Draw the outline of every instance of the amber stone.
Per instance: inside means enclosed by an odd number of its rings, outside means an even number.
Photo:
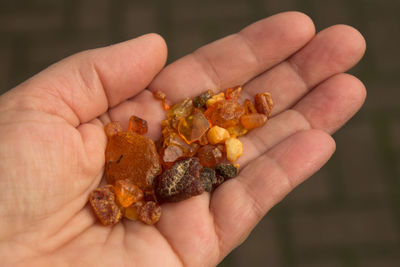
[[[205,145],[199,149],[197,153],[197,157],[198,157],[202,166],[206,167],[213,168],[224,160],[224,157],[222,152],[217,146],[209,145]]]
[[[256,94],[254,98],[255,102],[255,107],[258,112],[259,113],[264,114],[269,118],[270,115],[273,107],[273,102],[270,94],[266,92],[267,93],[257,94]]]
[[[207,91],[199,95],[193,99],[193,104],[196,108],[200,108],[205,106],[208,99],[209,99],[213,96],[213,92],[210,90]]]
[[[249,131],[240,124],[238,125],[237,125],[227,128],[227,130],[229,133],[231,137],[239,137],[244,135]]]
[[[220,163],[222,164],[218,164],[215,168],[217,175],[221,175],[224,179],[228,179],[236,177],[238,174],[238,168],[237,168],[232,164]]]
[[[146,134],[148,130],[147,121],[135,116],[131,116],[129,120],[129,131],[134,132],[141,135]]]
[[[198,140],[205,134],[210,127],[210,123],[209,122],[201,111],[197,110],[191,115],[180,119],[178,126],[178,132],[181,137],[189,144]]]
[[[107,182],[112,184],[116,181],[122,179],[127,179],[138,186],[142,190],[147,190],[153,186],[153,180],[156,175],[158,175],[161,169],[159,159],[154,142],[146,137],[133,132],[120,132],[110,137],[106,148],[105,157],[106,163],[105,170]]]
[[[246,99],[244,103],[245,110],[245,114],[248,114],[257,113],[257,111],[254,105],[251,101],[252,100]]]
[[[170,109],[170,105],[169,101],[166,98],[166,97],[165,93],[159,90],[155,91],[153,93],[154,98],[156,98],[156,99],[161,101],[163,109],[165,110],[169,110]]]
[[[107,124],[106,124],[104,128],[105,133],[107,137],[111,137],[117,134],[118,133],[123,131],[123,128],[120,122],[111,122]]]
[[[240,122],[245,128],[249,130],[252,129],[257,128],[262,126],[266,123],[268,119],[266,115],[257,113],[253,113],[253,114],[244,115],[240,118]]]
[[[130,220],[138,220],[139,218],[139,213],[141,208],[144,204],[144,202],[143,201],[139,201],[134,203],[128,207],[124,209],[124,217]]]
[[[149,225],[155,224],[160,218],[161,216],[161,207],[156,203],[152,201],[147,201],[144,205],[140,207],[138,217],[138,219],[145,223]]]
[[[229,88],[225,91],[225,95],[226,99],[237,100],[239,99],[241,94],[242,88],[241,86],[235,86],[237,87]]]
[[[102,224],[107,226],[112,225],[116,223],[121,219],[122,215],[121,210],[116,203],[114,188],[112,185],[106,185],[95,189],[89,196],[89,200],[94,212]]]
[[[193,109],[193,102],[191,99],[187,98],[172,106],[167,113],[167,118],[169,122],[170,120],[170,125],[175,129],[177,129],[180,119],[188,116],[192,113]]]
[[[198,158],[193,157],[178,161],[169,169],[163,172],[158,178],[157,182],[155,186],[155,190],[158,200],[165,202],[175,202],[187,199],[193,196],[201,194],[204,190],[200,176],[200,172],[202,168]]]
[[[213,127],[215,125],[225,128],[231,127],[236,125],[239,123],[239,119],[244,113],[244,107],[239,103],[233,100],[223,100],[217,102],[209,107],[204,113],[205,117],[209,120]]]
[[[130,181],[130,180],[125,179],[123,180],[117,180],[114,187],[115,189],[115,193],[117,197],[118,201],[121,205],[123,207],[127,207],[136,202],[142,199],[144,195],[142,190],[137,186]]]

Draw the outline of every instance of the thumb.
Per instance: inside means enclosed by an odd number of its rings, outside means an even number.
[[[107,47],[85,51],[69,57],[49,67],[5,94],[0,99],[0,110],[37,110],[56,115],[63,118],[75,127],[82,123],[87,122],[102,114],[109,108],[137,94],[145,88],[165,64],[167,52],[166,45],[163,39],[158,34],[148,34],[131,40]]]

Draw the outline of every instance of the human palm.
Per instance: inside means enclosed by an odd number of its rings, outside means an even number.
[[[301,13],[281,13],[256,23],[238,33],[212,43],[162,69],[166,58],[166,46],[158,35],[148,35],[113,46],[80,53],[55,64],[2,96],[0,100],[0,183],[2,190],[0,197],[0,260],[5,264],[37,265],[52,264],[86,265],[189,266],[214,266],[245,238],[265,213],[296,186],[316,171],[329,159],[335,147],[331,134],[345,123],[363,104],[366,89],[357,78],[343,73],[360,60],[365,48],[364,40],[358,32],[347,26],[333,26],[315,35],[312,21]],[[147,120],[149,124],[149,137],[158,138],[159,124],[164,115],[160,103],[153,99],[151,91],[162,89],[173,103],[185,97],[192,97],[208,89],[225,88],[243,83],[243,94],[251,96],[258,92],[271,91],[275,104],[273,115],[266,126],[252,131],[243,138],[244,154],[239,161],[242,167],[239,176],[223,184],[211,195],[206,193],[178,203],[163,204],[161,220],[154,226],[126,220],[111,227],[100,226],[87,203],[88,195],[102,181],[106,140],[103,125],[110,121],[120,121],[126,128],[129,116],[134,114]]]

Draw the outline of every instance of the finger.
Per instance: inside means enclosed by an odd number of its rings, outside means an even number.
[[[264,19],[249,26],[238,33],[224,38],[203,47],[173,63],[165,68],[150,85],[150,90],[163,90],[174,103],[182,98],[196,95],[208,89],[220,89],[244,83],[285,59],[302,47],[313,37],[315,30],[312,21],[304,14],[296,12],[286,12]]]
[[[245,150],[238,163],[244,166],[258,157],[283,140],[299,131],[313,129],[318,129],[331,134],[346,123],[360,108],[364,102],[366,94],[365,87],[358,79],[353,76],[344,73],[333,76],[319,85],[290,110],[287,110],[271,118],[264,127],[253,130],[241,139]]]
[[[104,113],[108,108],[116,105],[122,101],[135,95],[143,90],[164,65],[166,58],[166,46],[162,38],[154,34],[148,34],[135,39],[111,46],[79,53],[56,63],[11,91],[0,100],[4,109],[30,109],[43,111],[47,113],[54,114],[63,118],[76,127],[80,123],[87,122]]]
[[[366,89],[362,82],[354,76],[347,74],[339,74],[332,77],[321,84],[314,90],[296,104],[293,109],[301,113],[304,118],[309,122],[311,127],[315,129],[319,129],[331,134],[341,127],[360,109],[366,98]]]
[[[226,182],[215,191],[211,200],[210,209],[214,216],[214,220],[216,227],[216,232],[220,240],[220,249],[221,255],[225,255],[232,249],[245,239],[252,229],[263,216],[287,194],[296,186],[319,169],[331,156],[335,148],[335,144],[332,138],[324,132],[316,130],[300,132],[288,138],[247,166],[242,170],[239,177],[230,180]]]
[[[243,91],[249,95],[253,95],[262,91],[267,91],[271,93],[275,104],[273,114],[277,114],[296,103],[302,97],[311,89],[324,80],[338,73],[346,71],[357,63],[361,58],[365,51],[365,40],[359,32],[350,26],[341,25],[337,25],[326,29],[317,34],[307,45],[287,60],[283,62],[259,76],[245,85]]]

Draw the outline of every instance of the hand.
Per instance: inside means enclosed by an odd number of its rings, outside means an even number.
[[[351,27],[341,25],[330,27],[314,36],[314,27],[308,16],[292,12],[273,16],[251,25],[240,32],[205,46],[162,69],[166,59],[166,45],[158,35],[150,34],[119,44],[74,55],[52,66],[0,97],[0,183],[2,191],[0,195],[0,261],[4,264],[38,265],[67,263],[72,266],[86,265],[189,266],[214,266],[244,240],[260,219],[292,189],[319,169],[335,151],[335,144],[330,135],[342,126],[361,106],[365,97],[365,88],[357,78],[344,73],[362,57],[365,47],[364,38]],[[100,226],[87,203],[88,195],[100,183],[103,173],[106,138],[102,128],[106,122],[118,120],[127,126],[129,116],[133,114],[148,120],[150,137],[158,138],[159,124],[164,115],[160,103],[153,98],[151,90],[163,90],[172,102],[197,95],[207,89],[222,88],[243,84],[243,93],[251,96],[259,92],[267,91],[271,93],[275,103],[272,117],[265,127],[253,131],[243,138],[244,154],[240,159],[241,171],[239,176],[221,185],[211,196],[206,193],[182,202],[163,205],[161,220],[154,226],[125,220],[112,227]]]

